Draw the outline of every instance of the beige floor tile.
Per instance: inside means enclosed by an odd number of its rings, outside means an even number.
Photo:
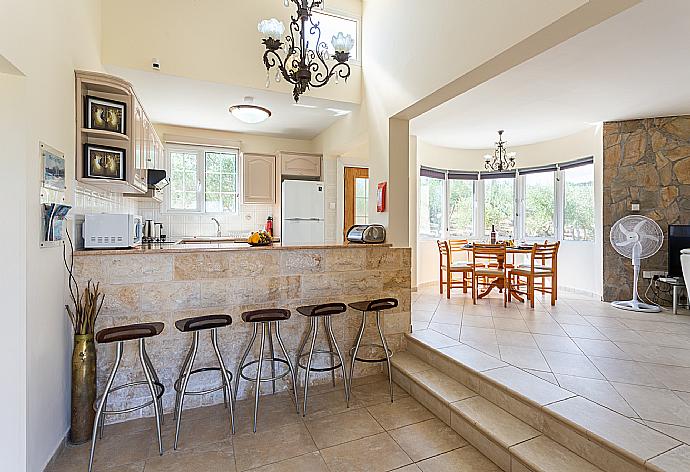
[[[596,339],[605,340],[608,338],[604,335],[595,328],[591,326],[587,326],[574,324],[561,324],[561,326],[568,335],[574,338]]]
[[[538,347],[532,335],[528,332],[509,331],[501,329],[496,329],[496,335],[499,346],[508,346],[532,348],[536,349]]]
[[[394,470],[394,472],[421,472],[421,469],[415,464],[410,464],[408,465]]]
[[[549,382],[555,385],[559,385],[559,383],[556,378],[556,377],[553,373],[534,370],[528,369],[522,369],[529,373]]]
[[[651,464],[657,467],[661,470],[671,472],[682,472],[690,470],[690,446],[686,445],[682,445],[655,458],[650,461]]]
[[[611,381],[658,387],[662,387],[666,386],[660,381],[640,363],[634,361],[630,361],[593,356],[589,356],[590,359],[607,380]]]
[[[226,454],[222,452],[215,451],[205,452],[194,452],[179,452],[172,454],[167,454],[148,459],[145,465],[144,472],[185,472],[195,470],[210,472],[233,472],[236,470],[234,460],[232,454]]]
[[[485,375],[497,382],[542,405],[565,399],[574,396],[574,394],[515,367],[508,367],[496,369],[486,372]]]
[[[453,403],[450,407],[459,414],[463,419],[490,436],[496,442],[507,448],[523,441],[530,439],[539,435],[539,432],[489,401],[481,397],[475,397]]]
[[[621,328],[625,328],[625,325],[618,320],[610,317],[594,316],[584,315],[584,318],[592,325],[599,328],[600,327],[607,328],[605,327]]]
[[[502,470],[471,446],[467,446],[444,454],[422,461],[417,464],[423,472],[499,472]]]
[[[328,469],[319,452],[313,452],[307,454],[268,465],[252,470],[252,472],[329,472]]]
[[[591,339],[575,338],[573,340],[582,351],[587,355],[602,357],[606,357],[626,360],[631,359],[630,355],[623,351],[615,344],[611,341],[605,340],[597,340]]]
[[[430,420],[414,424],[390,431],[390,435],[413,461],[419,461],[467,445],[467,442],[447,425],[438,419],[430,419]]]
[[[369,412],[384,429],[389,430],[400,428],[400,427],[424,421],[432,418],[435,416],[412,397],[406,397],[392,403],[386,402],[366,408]]]
[[[650,421],[644,421],[648,426],[671,437],[687,444],[690,444],[690,428],[681,426],[671,425]]]
[[[562,329],[558,323],[554,321],[538,320],[531,321],[527,319],[525,322],[530,332],[534,334],[540,334],[560,336],[567,336],[567,333]]]
[[[494,338],[493,340],[473,340],[463,339],[461,334],[461,340],[462,344],[469,346],[483,353],[495,357],[500,363],[500,353],[498,345]]]
[[[458,309],[458,308],[454,306],[452,310],[448,311],[441,310],[441,308],[437,309],[431,321],[433,323],[438,323],[456,325],[460,326],[462,317],[462,310]]]
[[[583,316],[576,314],[570,314],[552,313],[552,318],[560,324],[583,326],[591,326],[587,320]]]
[[[318,448],[322,449],[383,432],[384,430],[365,408],[361,408],[347,412],[306,421],[305,424]]]
[[[505,362],[517,367],[545,371],[550,371],[549,367],[539,349],[533,348],[520,347],[499,345],[501,359]]]
[[[388,379],[386,380],[370,384],[352,387],[351,397],[351,406],[353,401],[360,405],[369,406],[374,405],[379,403],[390,402],[390,392]],[[393,382],[393,396],[394,400],[409,396],[406,392]]]
[[[515,446],[510,450],[522,462],[529,467],[535,470],[539,470],[565,472],[601,472],[601,469],[588,462],[554,441],[544,436],[540,436]]]
[[[178,451],[185,451],[192,450],[205,445],[227,441],[232,441],[231,425],[228,411],[223,409],[218,415],[204,419],[197,419],[193,421],[189,421],[185,416],[185,412],[182,413],[178,446]],[[164,424],[162,437],[163,441],[163,446],[165,450],[172,449],[174,445],[175,427],[175,421],[171,419]],[[150,442],[149,457],[153,457],[158,455],[157,440],[155,436],[155,429],[153,432]]]
[[[448,402],[452,402],[457,401],[477,395],[477,394],[452,378],[436,370],[430,370],[416,373],[412,375],[413,379],[419,384],[423,386],[428,390]]]
[[[462,323],[463,328],[466,327],[494,328],[493,318],[485,316],[479,316],[469,315],[463,314]]]
[[[343,444],[322,450],[321,454],[331,472],[384,472],[405,466],[412,462],[409,457],[386,432],[378,435]]]
[[[677,441],[582,397],[574,397],[569,399],[548,405],[544,408],[559,415],[568,421],[588,430],[591,434],[603,438],[617,447],[630,452],[645,460],[662,453],[679,444]]]
[[[433,321],[429,325],[429,329],[432,330],[456,340],[459,338],[460,332],[460,324],[452,324],[440,323]]]
[[[599,327],[598,330],[603,334],[610,340],[614,342],[625,342],[643,344],[648,344],[647,340],[641,336],[635,331],[627,328],[604,327]]]
[[[550,351],[544,351],[543,354],[552,372],[588,378],[599,379],[604,379],[604,377],[586,356],[581,355]]]
[[[543,351],[550,351],[567,353],[572,354],[582,354],[582,352],[574,342],[568,336],[560,336],[540,334],[532,334],[533,337],[539,348]]]
[[[439,351],[471,369],[479,371],[483,371],[506,366],[506,364],[494,356],[489,355],[468,345],[462,344],[462,345],[439,349]]]
[[[257,419],[257,431],[263,431],[301,422],[301,415],[297,413],[297,410],[293,401],[288,397],[284,395],[262,395],[259,400],[259,407]],[[235,419],[236,433],[239,434],[252,431],[254,404],[253,400],[245,400],[237,402],[235,410]],[[187,418],[183,411],[182,422],[181,437],[184,437],[185,425]],[[227,411],[218,409],[217,417],[227,417]]]
[[[433,318],[434,312],[435,311],[427,311],[413,308],[412,311],[411,315],[412,321],[422,321],[429,322]]]
[[[499,330],[514,331],[528,333],[529,331],[527,326],[522,319],[503,318],[496,317],[494,320],[494,325],[495,329]]]
[[[94,468],[95,472],[112,469],[116,470],[120,467],[124,468],[127,464],[136,464],[134,467],[146,460],[149,454],[149,447],[151,443],[152,431],[145,430],[129,434],[105,436],[102,440],[97,440],[94,459]],[[80,470],[86,470],[88,466],[90,447],[90,442],[77,446],[68,446],[53,464],[54,469],[67,471]]]
[[[297,424],[284,426],[280,428],[264,431],[259,430],[255,433],[237,434],[233,439],[237,470],[242,471],[306,454],[317,450],[316,446],[304,424]]]
[[[438,348],[448,347],[450,346],[457,345],[460,343],[458,341],[432,330],[428,330],[419,331],[412,333],[412,337],[431,347]]]
[[[677,425],[680,426],[690,427],[690,406],[670,390],[620,383],[613,383],[613,386],[628,403],[639,415],[642,419]]]
[[[609,382],[605,380],[590,379],[560,374],[556,375],[559,385],[572,392],[582,396],[611,409],[625,416],[632,417],[637,417],[637,414]]]
[[[309,394],[307,405],[307,418],[313,418],[327,416],[344,412],[348,410],[346,399],[343,391],[339,390],[316,395]],[[350,396],[350,409],[362,408],[365,404],[358,398]],[[352,389],[360,388],[365,389],[369,384],[357,386],[353,384]],[[300,394],[300,411],[303,407],[303,398]]]
[[[496,334],[495,329],[491,328],[469,327],[463,327],[461,331],[460,340],[464,342],[467,341],[483,341],[481,342],[491,341],[496,342]]]
[[[664,386],[674,390],[678,390],[690,392],[690,368],[645,363],[641,363],[655,378],[662,382]]]

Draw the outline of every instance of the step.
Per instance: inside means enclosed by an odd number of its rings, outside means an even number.
[[[428,401],[433,412],[443,419],[452,421],[453,414],[461,416],[455,403],[466,401],[465,415],[471,402],[467,401],[477,395],[528,426],[544,437],[565,448],[585,462],[582,467],[593,464],[603,470],[617,472],[653,470],[658,471],[688,471],[690,456],[686,445],[668,436],[590,401],[571,392],[464,344],[442,343],[432,337],[416,334],[406,335],[406,352],[394,355],[396,381],[424,404]],[[527,446],[518,449],[527,456],[522,461],[514,452],[509,439],[491,435],[491,430],[475,427],[479,433],[493,443],[495,450],[502,449],[503,453],[496,456],[502,469],[508,470],[506,448],[510,450],[511,464],[514,460],[519,470],[558,470],[554,465],[545,464],[542,469],[536,466]],[[462,387],[475,394],[465,392],[466,398],[459,400],[452,396],[444,399],[444,392],[450,389],[460,393]],[[429,385],[429,379],[443,379],[443,387]],[[573,459],[564,453],[550,458],[564,457]],[[454,386],[447,379],[455,381],[460,386]],[[533,447],[537,448],[541,443],[535,442]],[[524,444],[535,440],[529,438]]]
[[[401,352],[392,357],[394,378],[399,385],[448,424],[459,434],[505,472],[601,472],[601,470],[544,435],[540,432],[457,381],[408,352]],[[544,454],[544,450],[548,450],[550,454]]]

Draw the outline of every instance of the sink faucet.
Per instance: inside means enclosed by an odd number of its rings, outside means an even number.
[[[221,226],[219,222],[216,218],[211,218],[212,221],[214,221],[217,227],[216,234],[217,237],[221,237],[222,236],[221,231]]]

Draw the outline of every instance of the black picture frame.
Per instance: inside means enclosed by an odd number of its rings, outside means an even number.
[[[87,95],[85,98],[84,123],[84,127],[88,129],[108,131],[126,135],[127,125],[127,105],[126,103],[94,96]],[[110,118],[115,117],[116,119],[114,123],[108,118],[98,117],[103,114],[109,115]]]
[[[94,144],[88,143],[84,143],[84,177],[95,179],[119,180],[126,181],[126,149]]]

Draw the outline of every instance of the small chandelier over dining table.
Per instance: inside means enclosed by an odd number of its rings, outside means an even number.
[[[499,140],[495,143],[497,146],[493,155],[489,154],[484,155],[485,167],[488,170],[501,172],[515,167],[515,162],[516,152],[507,152],[506,147],[507,141],[503,141],[502,136],[504,130],[498,130]]]
[[[334,54],[330,55],[328,45],[321,41],[321,31],[318,22],[314,22],[311,11],[322,6],[324,0],[283,0],[286,8],[292,3],[297,7],[296,15],[291,17],[289,32],[282,41],[285,30],[284,23],[274,18],[260,21],[258,29],[264,37],[262,41],[266,48],[262,58],[267,70],[266,86],[269,88],[271,68],[277,67],[275,80],[279,82],[281,77],[294,86],[293,95],[295,102],[299,102],[299,97],[311,87],[317,88],[325,86],[334,77],[336,82],[350,76],[350,67],[347,62],[355,42],[351,35],[340,32],[331,38]],[[308,35],[316,39],[315,44],[309,44]],[[334,59],[337,63],[329,65],[330,59]],[[284,58],[278,53],[283,50]]]

